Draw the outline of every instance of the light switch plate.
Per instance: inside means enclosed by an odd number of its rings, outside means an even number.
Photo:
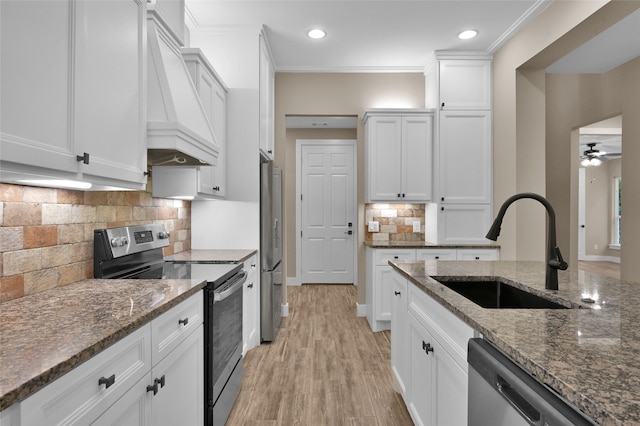
[[[379,232],[379,222],[377,221],[369,221],[368,224],[368,232]]]
[[[419,233],[421,228],[420,223],[420,221],[414,221],[413,224],[413,232],[415,233]]]

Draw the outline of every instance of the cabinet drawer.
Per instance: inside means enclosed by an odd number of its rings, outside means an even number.
[[[415,260],[415,249],[376,249],[375,252],[375,265],[388,265],[388,260]]]
[[[418,249],[417,252],[417,260],[456,260],[457,256],[456,249],[424,249],[426,250]]]
[[[161,360],[174,349],[193,331],[197,329],[203,322],[203,290],[179,304],[155,319],[151,322],[152,350],[152,361],[154,365]]]
[[[253,255],[253,256],[246,260],[243,265],[243,271],[246,272],[248,277],[251,277],[253,273],[254,274],[256,273],[257,267],[257,260],[256,255]]]
[[[457,254],[459,260],[498,260],[499,256],[498,249],[458,249]]]
[[[409,305],[409,310],[423,326],[429,330],[440,343],[460,365],[466,372],[467,365],[466,356],[468,340],[474,336],[474,330],[464,322],[421,290],[414,285],[409,285],[409,297],[408,301]]]
[[[146,325],[69,372],[20,403],[22,426],[41,425],[86,425],[92,422],[127,392],[130,388],[147,374],[151,367],[151,351],[150,326]]]

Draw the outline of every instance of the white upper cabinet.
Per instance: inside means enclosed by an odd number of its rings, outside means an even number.
[[[492,172],[491,111],[440,111],[439,115],[440,119],[438,159],[439,173],[439,201],[446,203],[492,203]]]
[[[149,4],[148,8],[155,11],[162,19],[165,23],[168,29],[178,42],[180,46],[184,46],[185,32],[185,0],[147,0]]]
[[[365,113],[366,185],[367,192],[366,199],[372,202],[379,201],[392,202],[399,201],[423,202],[431,200],[432,188],[432,153],[433,113],[425,110],[370,111]]]
[[[3,40],[1,64],[1,152],[0,177],[2,181],[18,183],[35,179],[58,180],[63,179],[80,180],[94,185],[92,189],[105,189],[109,187],[144,189],[146,185],[145,105],[146,93],[146,37],[144,23],[146,15],[146,2],[142,0],[118,0],[114,1],[51,1],[1,2],[1,36]]]
[[[260,133],[259,140],[261,153],[271,159],[275,158],[274,137],[274,97],[275,73],[272,59],[268,45],[263,34],[260,35],[259,64],[259,101]]]
[[[491,110],[491,60],[439,60],[439,94],[440,100],[439,107],[443,110]]]

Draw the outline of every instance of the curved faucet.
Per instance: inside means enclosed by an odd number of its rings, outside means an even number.
[[[553,208],[546,198],[534,193],[519,193],[508,198],[501,207],[496,218],[486,236],[486,238],[491,240],[496,241],[500,233],[502,222],[507,209],[512,203],[519,199],[528,198],[536,200],[543,204],[547,211],[549,217],[547,243],[546,271],[545,288],[551,290],[558,290],[558,276],[557,269],[566,270],[569,266],[563,259],[559,248],[556,244],[556,234],[555,213]]]

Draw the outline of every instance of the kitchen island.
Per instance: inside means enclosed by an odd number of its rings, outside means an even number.
[[[640,370],[637,359],[640,348],[640,284],[624,282],[604,276],[571,269],[559,272],[559,291],[545,290],[545,262],[507,261],[483,261],[469,262],[428,260],[424,261],[389,261],[391,267],[474,329],[528,371],[576,406],[597,422],[604,425],[627,425],[640,424]],[[551,299],[558,299],[571,302],[575,309],[484,309],[433,279],[439,277],[500,277],[527,287],[529,291]],[[593,299],[596,303],[584,303],[583,298]]]

